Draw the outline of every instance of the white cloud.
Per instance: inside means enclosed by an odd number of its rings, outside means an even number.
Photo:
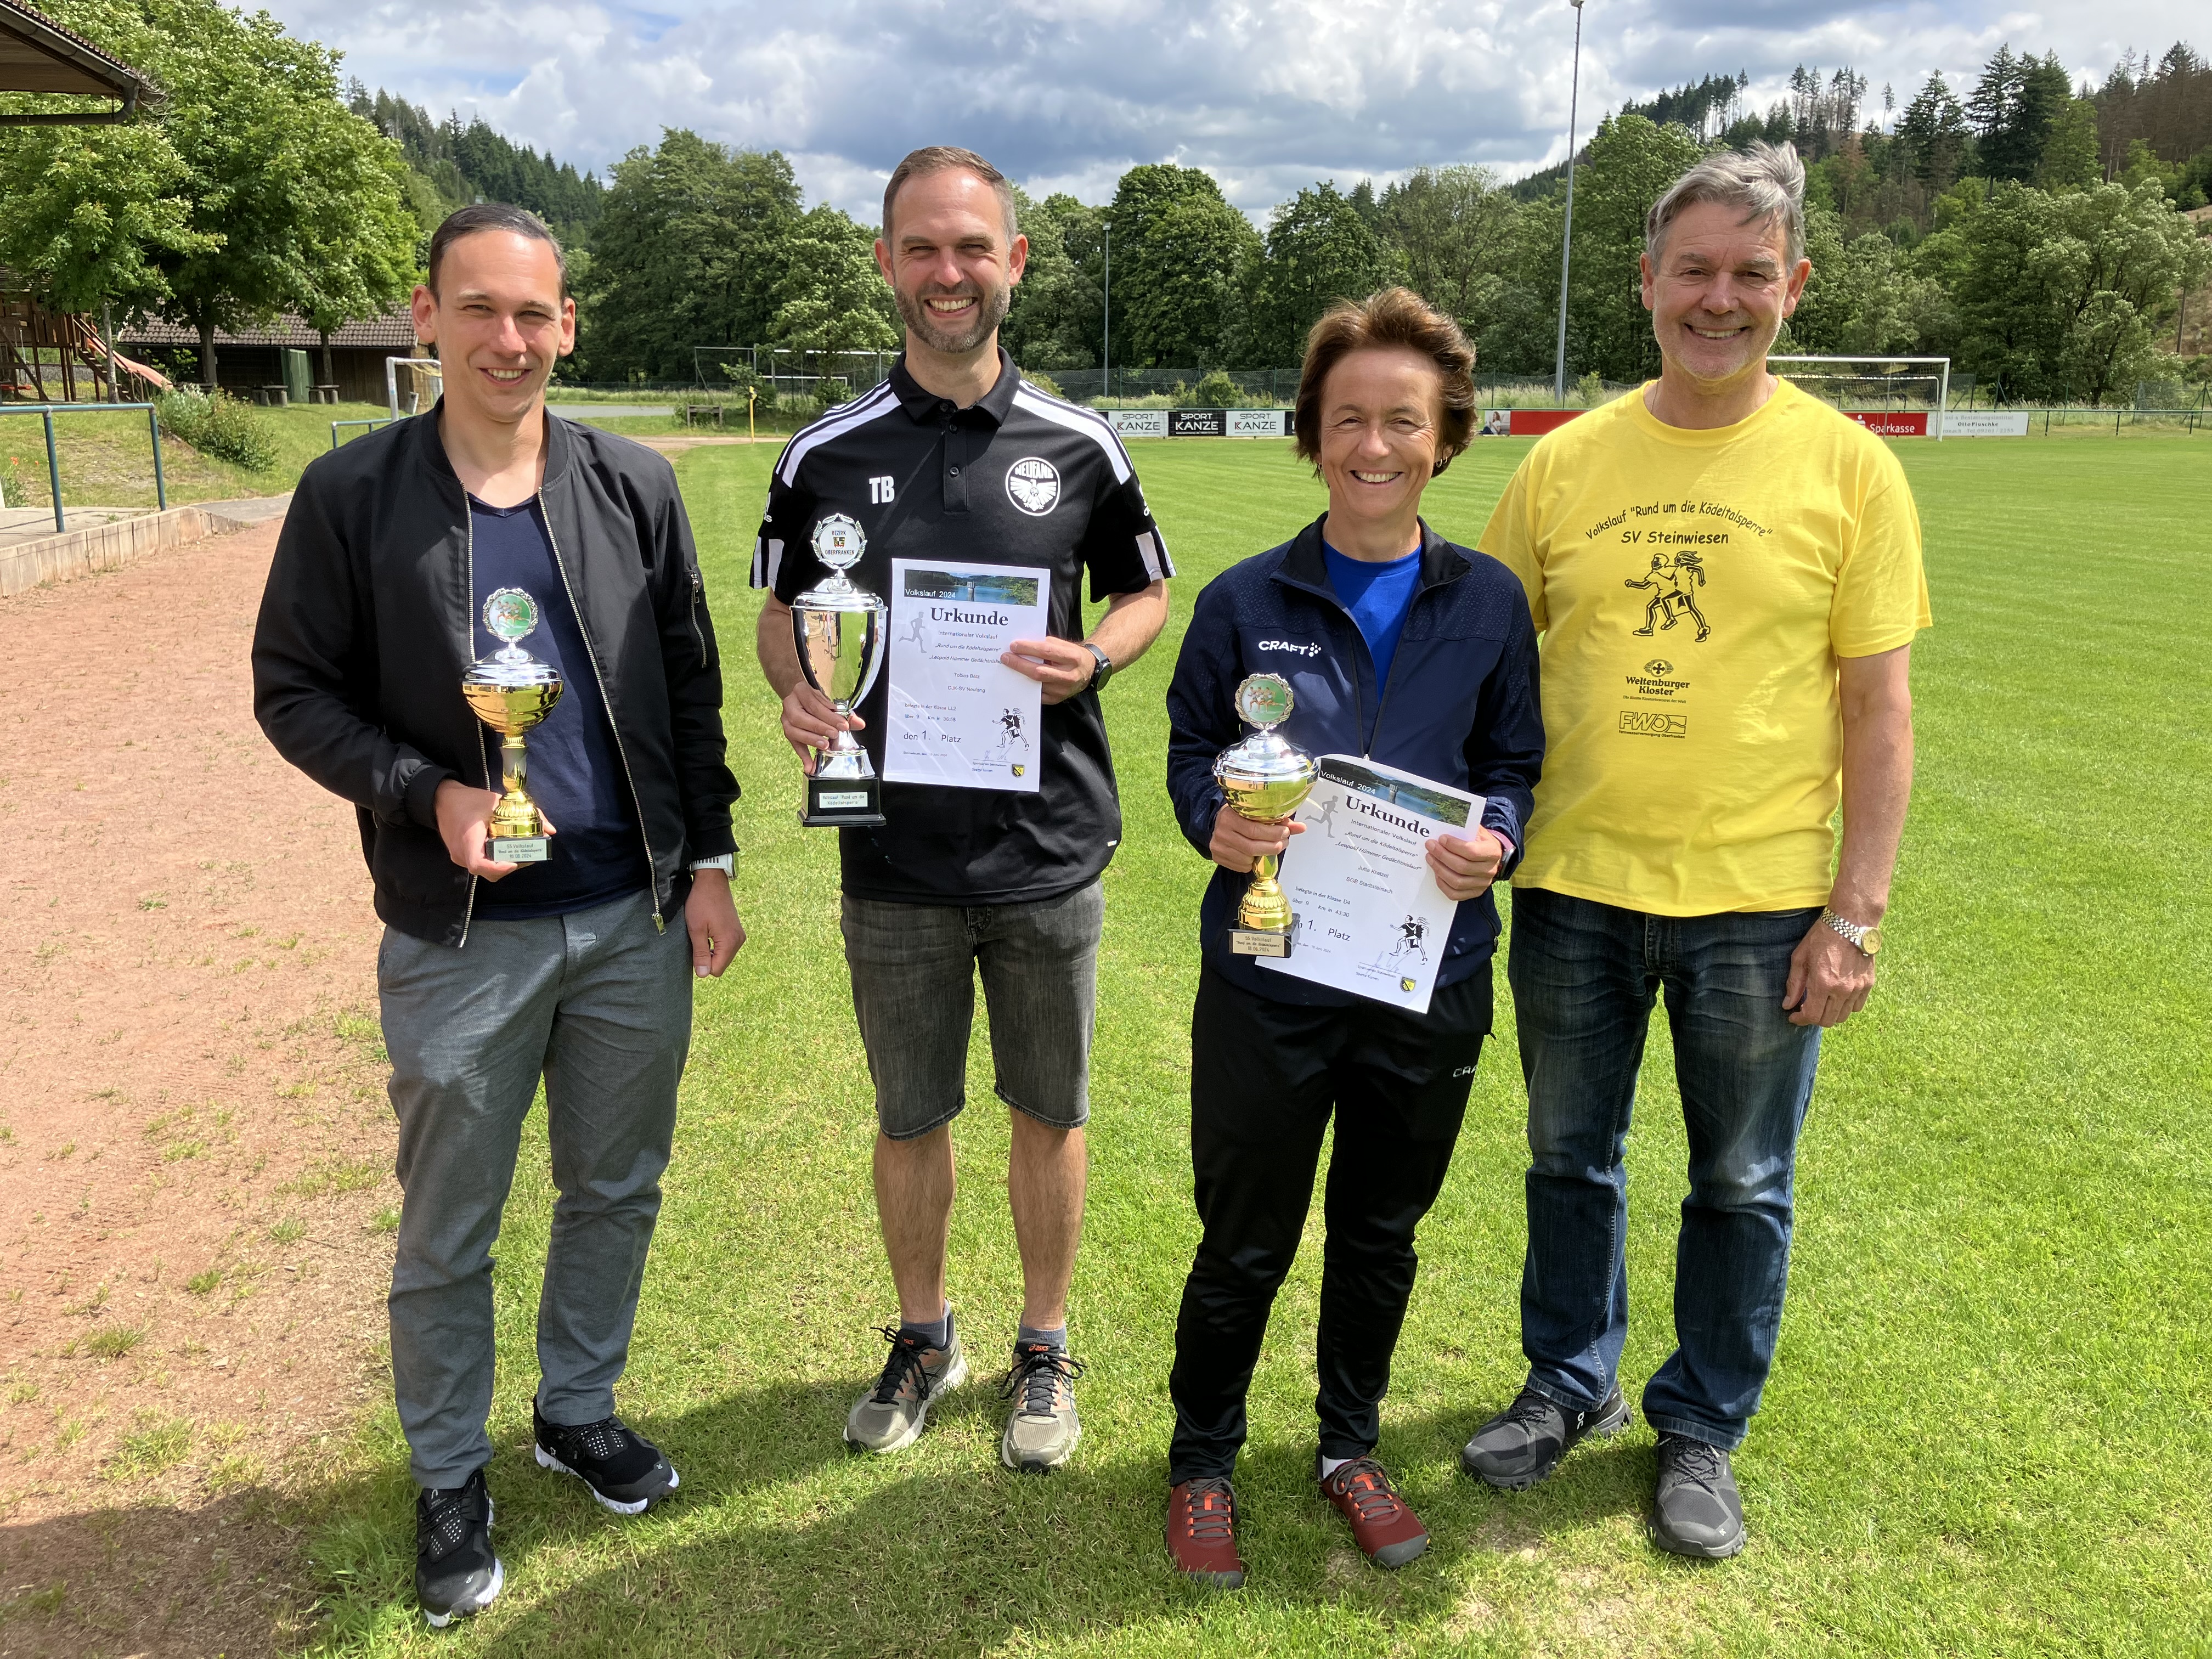
[[[651,9],[569,0],[268,0],[286,26],[345,52],[347,71],[433,109],[480,114],[511,137],[598,170],[673,125],[726,143],[784,149],[809,192],[870,220],[889,167],[915,144],[957,142],[981,150],[1030,187],[1102,199],[1127,165],[1164,159],[1208,168],[1238,204],[1258,214],[1314,178],[1390,177],[1425,163],[1479,161],[1518,174],[1565,155],[1573,14],[1563,0],[661,0]],[[2124,49],[2160,51],[2178,37],[2211,49],[2196,0],[2120,0],[2041,10],[1917,0],[1590,0],[1583,15],[1581,129],[1620,102],[1713,73],[1749,72],[1753,105],[1771,101],[1794,64],[1852,65],[1905,101],[1933,69],[1963,87],[2002,40],[2038,54],[2055,49],[2075,76],[2100,79]]]

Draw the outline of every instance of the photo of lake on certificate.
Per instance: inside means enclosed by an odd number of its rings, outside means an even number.
[[[1007,605],[1026,608],[1036,605],[1041,584],[1039,577],[971,570],[951,571],[926,568],[908,568],[904,573],[900,592],[909,599],[933,599]]]
[[[1401,775],[1388,774],[1343,757],[1327,757],[1320,762],[1321,776],[1351,791],[1405,807],[1430,818],[1463,828],[1468,823],[1470,802],[1467,798],[1410,781]]]
[[[1001,660],[1018,641],[1042,639],[1048,631],[1049,577],[1030,568],[978,566],[952,568],[894,559],[884,776],[892,782],[1036,793],[1041,775],[1041,687]]]
[[[1433,835],[1462,831],[1480,817],[1482,798],[1350,756],[1318,756],[1316,787],[1294,816],[1304,829],[1283,855],[1279,877],[1294,911],[1292,945],[1287,957],[1259,958],[1260,968],[1425,1013],[1458,907],[1441,891],[1426,861],[1426,842]]]

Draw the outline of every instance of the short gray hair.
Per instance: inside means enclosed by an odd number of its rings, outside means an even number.
[[[1740,210],[1741,224],[1784,222],[1788,259],[1792,267],[1804,257],[1804,166],[1793,144],[1786,141],[1778,146],[1754,141],[1746,149],[1723,151],[1710,155],[1686,172],[1650,209],[1645,224],[1645,250],[1656,262],[1668,228],[1684,210],[1699,203],[1715,203]]]

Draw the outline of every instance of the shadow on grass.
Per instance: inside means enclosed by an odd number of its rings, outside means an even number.
[[[1311,1443],[1255,1444],[1240,1466],[1241,1544],[1253,1573],[1246,1591],[1226,1598],[1188,1585],[1170,1570],[1164,1548],[1164,1447],[1113,1443],[1095,1428],[1070,1466],[1047,1479],[1010,1474],[994,1459],[1002,1403],[979,1381],[956,1393],[933,1419],[930,1442],[906,1458],[861,1461],[839,1438],[845,1411],[865,1378],[838,1385],[781,1384],[725,1397],[686,1415],[636,1419],[684,1473],[681,1498],[642,1522],[622,1522],[597,1509],[575,1481],[550,1480],[530,1464],[526,1437],[506,1435],[490,1474],[508,1583],[505,1605],[477,1623],[473,1638],[489,1652],[848,1654],[988,1650],[1028,1633],[1079,1638],[1258,1613],[1273,1621],[1346,1609],[1389,1628],[1447,1620],[1465,1592],[1457,1567],[1467,1556],[1535,1558],[1551,1538],[1645,1508],[1651,1476],[1650,1448],[1632,1436],[1579,1451],[1555,1480],[1528,1494],[1497,1494],[1457,1471],[1457,1446],[1473,1425],[1456,1413],[1395,1425],[1381,1450],[1436,1540],[1425,1559],[1396,1574],[1369,1567],[1311,1482]],[[355,1650],[411,1623],[411,1487],[398,1467],[326,1498],[327,1526],[313,1550],[325,1578],[328,1645]],[[945,1468],[942,1448],[956,1444],[989,1457]]]
[[[9,1656],[162,1654],[258,1656],[291,1650],[305,1636],[309,1592],[299,1559],[299,1519],[276,1493],[257,1487],[181,1503],[144,1500],[0,1527],[0,1652]]]

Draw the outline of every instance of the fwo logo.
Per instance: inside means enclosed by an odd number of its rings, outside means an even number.
[[[1317,643],[1302,644],[1279,640],[1263,640],[1257,642],[1256,649],[1263,651],[1278,651],[1312,657],[1317,657],[1322,648]]]
[[[1629,709],[1620,712],[1618,730],[1622,733],[1679,738],[1686,738],[1688,720],[1687,713],[1658,709]]]

